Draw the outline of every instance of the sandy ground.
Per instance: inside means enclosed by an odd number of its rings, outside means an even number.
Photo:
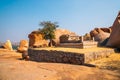
[[[118,59],[114,58],[114,60],[111,58],[115,57],[117,56],[115,55],[113,55],[110,57],[103,59],[91,62],[91,64],[93,64],[97,66],[98,67],[91,67],[83,65],[74,65],[70,64],[54,63],[36,62],[31,61],[27,61],[21,60],[21,53],[18,53],[14,51],[9,51],[2,49],[0,49],[0,80],[120,80],[119,65],[120,56],[118,53],[117,55]],[[112,62],[117,60],[118,66],[116,65],[110,65],[106,63],[110,61],[112,64]],[[111,67],[111,69],[107,69],[106,65],[113,66],[113,67],[116,66],[118,67],[113,70]],[[103,62],[105,64],[102,66]],[[110,59],[111,59],[113,60],[111,61]],[[106,68],[101,68],[104,67]],[[113,63],[116,63],[114,62]]]

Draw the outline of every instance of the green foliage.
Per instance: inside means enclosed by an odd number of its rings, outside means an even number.
[[[51,40],[55,38],[55,34],[54,31],[55,31],[57,27],[59,27],[56,22],[52,23],[51,21],[44,21],[40,23],[40,25],[42,28],[43,29],[40,28],[39,31],[43,34],[45,39],[47,39]]]

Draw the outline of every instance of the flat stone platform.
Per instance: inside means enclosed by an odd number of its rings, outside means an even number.
[[[99,42],[93,41],[84,41],[81,43],[60,43],[59,46],[60,47],[73,48],[88,48],[97,47],[98,43]]]
[[[54,48],[30,48],[28,51],[28,55],[29,55],[31,60],[41,62],[49,62],[64,63],[79,64],[89,63],[89,62],[100,58],[107,57],[111,54],[114,53],[114,49],[110,48],[102,48],[98,47],[90,48],[81,49],[73,48],[67,48],[58,47]]]

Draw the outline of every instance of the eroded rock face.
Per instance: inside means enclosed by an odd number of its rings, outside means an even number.
[[[101,30],[107,33],[111,33],[112,31],[111,27],[107,28],[100,28]]]
[[[112,47],[120,48],[120,12],[119,12],[112,26],[112,32],[109,39],[107,43],[107,46]]]
[[[28,41],[26,40],[21,40],[18,48],[17,49],[18,52],[23,52],[28,50]]]
[[[6,50],[7,49],[12,51],[13,50],[12,45],[10,40],[7,40],[6,43],[5,42],[3,46]]]
[[[101,43],[108,38],[109,38],[111,32],[111,28],[96,28],[90,32],[91,37],[94,37],[95,41],[99,41],[97,42]]]
[[[44,47],[48,46],[48,41],[47,41],[43,39],[43,35],[41,34],[37,31],[34,31],[32,32],[28,35],[29,39],[29,47]]]

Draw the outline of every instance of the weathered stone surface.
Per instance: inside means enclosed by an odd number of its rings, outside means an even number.
[[[48,50],[40,49],[42,50],[36,49],[30,49],[28,50],[28,54],[30,58],[30,60],[41,62],[51,62],[64,63],[79,64],[89,63],[89,62],[103,57],[107,57],[111,54],[114,53],[114,49],[111,49],[107,48],[103,50],[93,51],[93,52],[85,50],[87,51],[78,53],[74,52],[66,51],[52,50]]]
[[[80,64],[84,64],[84,55],[82,54],[77,54],[70,52],[57,51],[51,50],[52,51],[42,50],[35,50],[29,49],[28,52],[29,57],[30,55],[30,60],[44,62],[52,62],[65,63]],[[80,58],[82,59],[78,59],[74,57],[77,56]]]
[[[120,12],[119,12],[112,26],[112,32],[109,39],[107,43],[107,46],[111,47],[115,47],[120,48]]]
[[[94,52],[87,52],[85,55],[85,63],[89,63],[91,61],[95,61],[93,60],[100,59],[106,57],[107,57],[111,54],[115,52],[114,49],[105,49],[107,50],[103,50]]]
[[[91,37],[94,37],[95,41],[99,41],[97,42],[101,43],[108,38],[109,38],[111,31],[111,29],[110,28],[106,29],[108,28],[96,28],[90,32]]]
[[[60,39],[60,43],[80,43],[81,41],[80,36],[74,36],[70,35],[66,34],[68,35],[61,35],[59,39]]]
[[[17,49],[18,52],[23,52],[28,50],[28,41],[26,40],[21,40],[18,48]]]
[[[28,35],[29,39],[29,46],[32,47],[44,47],[48,46],[48,41],[47,41],[43,39],[43,35],[41,34],[37,31],[34,31],[32,32]]]
[[[63,43],[68,41],[69,35],[61,35],[59,39],[60,39],[60,43]]]
[[[63,47],[74,48],[86,48],[97,47],[98,43],[99,42],[91,41],[85,41],[81,43],[60,43],[59,47]]]
[[[111,27],[107,28],[99,28],[103,31],[109,33],[113,32],[112,31]]]
[[[64,29],[59,29],[55,30],[55,37],[54,41],[55,41],[58,46],[60,42],[60,36],[65,35],[73,36],[77,36],[75,33]]]
[[[10,40],[7,40],[6,43],[5,42],[3,46],[5,49],[12,50],[13,50],[12,45]]]

